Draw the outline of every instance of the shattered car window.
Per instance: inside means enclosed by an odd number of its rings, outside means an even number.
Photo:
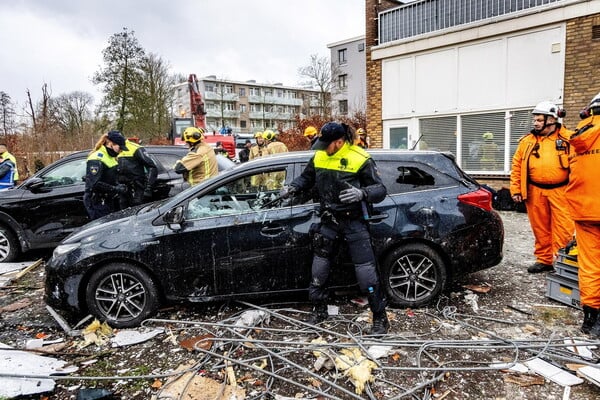
[[[282,202],[278,201],[279,190],[283,187],[286,176],[285,170],[249,175],[227,183],[210,192],[191,200],[187,207],[185,215],[186,220],[225,215],[232,215],[280,207]]]
[[[56,168],[53,169],[41,177],[43,179],[45,187],[54,187],[72,185],[78,183],[82,183],[85,175],[85,168],[87,160],[86,158],[81,158],[64,163]]]

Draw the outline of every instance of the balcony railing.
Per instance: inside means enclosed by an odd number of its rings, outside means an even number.
[[[421,0],[379,13],[379,44],[412,37],[457,26],[485,20],[553,3],[560,3],[568,0]]]

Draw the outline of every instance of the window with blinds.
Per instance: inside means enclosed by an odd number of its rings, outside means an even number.
[[[426,150],[449,151],[456,155],[456,145],[457,117],[455,116],[446,117],[424,118],[419,120],[419,126],[420,138],[417,145],[417,149]]]
[[[505,112],[503,112],[461,116],[461,123],[462,143],[461,147],[462,157],[462,168],[466,170],[479,171],[493,171],[497,172],[503,170],[503,160],[505,136]]]

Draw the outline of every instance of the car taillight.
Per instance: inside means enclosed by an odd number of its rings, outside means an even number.
[[[478,190],[464,194],[458,196],[458,200],[463,203],[475,206],[483,209],[488,211],[492,211],[492,195],[487,189],[480,188]]]

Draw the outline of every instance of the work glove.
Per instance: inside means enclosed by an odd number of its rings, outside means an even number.
[[[352,188],[345,189],[340,192],[339,199],[342,203],[352,203],[361,201],[365,197],[365,193],[362,189],[355,187],[350,187]]]
[[[128,191],[128,189],[126,185],[124,184],[116,184],[118,185],[114,186],[114,191],[118,194],[126,194]]]
[[[291,196],[295,193],[297,192],[297,188],[293,186],[284,186],[281,190],[280,189],[279,196],[281,199],[285,199]]]
[[[146,188],[144,191],[143,196],[144,200],[148,201],[152,199],[153,195],[152,189],[150,188]]]

